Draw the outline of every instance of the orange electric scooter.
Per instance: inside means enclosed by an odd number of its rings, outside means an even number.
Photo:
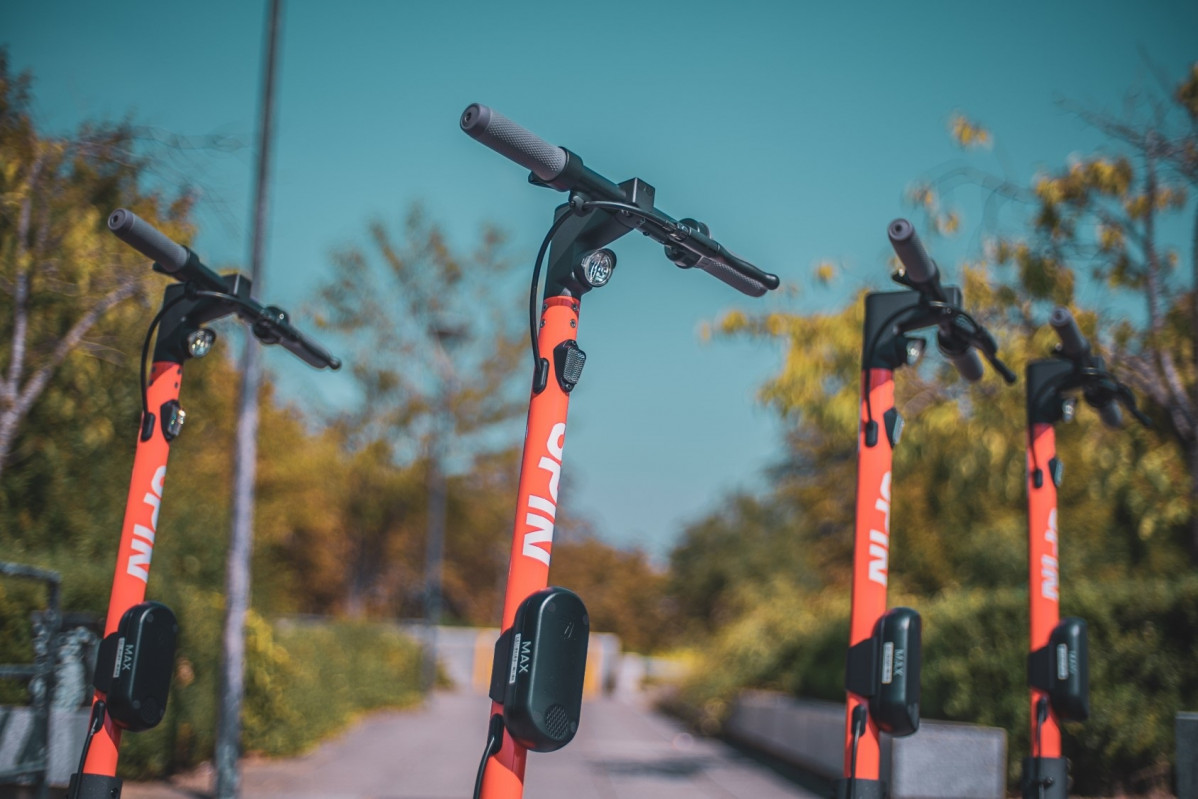
[[[1121,402],[1139,422],[1150,427],[1150,421],[1137,409],[1134,395],[1107,370],[1102,359],[1095,355],[1067,308],[1055,307],[1048,321],[1061,339],[1053,358],[1030,361],[1027,367],[1029,564],[1029,675],[1032,754],[1023,760],[1023,799],[1065,799],[1068,795],[1068,767],[1061,751],[1060,721],[1085,721],[1089,714],[1087,646],[1086,624],[1081,618],[1059,618],[1060,573],[1057,493],[1063,474],[1063,465],[1056,455],[1054,423],[1073,419],[1077,402],[1064,393],[1080,390],[1085,401],[1097,410],[1104,424],[1115,429],[1122,425]]]
[[[118,209],[108,217],[109,231],[154,261],[153,269],[180,281],[166,288],[162,305],[149,327],[141,355],[142,416],[108,612],[94,680],[96,689],[88,731],[77,771],[67,793],[73,799],[119,799],[122,781],[115,776],[122,731],[137,732],[155,727],[165,715],[178,628],[174,614],[162,603],[144,601],[163,493],[170,443],[179,435],[186,415],[178,402],[184,361],[206,355],[217,335],[202,325],[232,314],[247,322],[254,336],[264,344],[279,344],[313,367],[338,369],[341,362],[291,325],[287,313],[274,306],[261,306],[251,295],[251,282],[241,274],[219,275],[207,268],[191,250],[178,244],[128,210]],[[147,383],[146,363],[151,341],[157,328],[152,367]]]
[[[550,144],[487,107],[475,104],[467,108],[459,121],[465,133],[531,171],[530,183],[570,193],[568,201],[556,208],[554,220],[538,252],[530,294],[530,321],[534,370],[502,624],[491,680],[492,716],[474,795],[486,799],[518,799],[522,795],[527,751],[552,752],[568,743],[578,729],[589,624],[584,606],[577,596],[563,588],[547,587],[569,398],[580,377],[586,359],[576,340],[581,296],[608,283],[615,265],[615,256],[606,246],[634,229],[664,246],[666,257],[683,269],[697,267],[749,296],[760,296],[779,285],[779,279],[732,254],[710,237],[707,226],[692,219],[674,220],[654,206],[654,188],[636,177],[617,185],[585,166],[577,155]],[[539,274],[547,251],[549,256],[539,322],[537,316]]]
[[[906,334],[922,328],[937,327],[937,347],[967,381],[978,381],[983,373],[979,351],[1009,384],[1017,378],[996,356],[997,344],[988,332],[960,308],[963,300],[960,288],[940,285],[939,271],[906,219],[897,219],[888,226],[889,239],[904,268],[891,279],[910,288],[906,291],[868,294],[865,299],[864,335],[850,641],[846,665],[847,698],[844,777],[836,781],[836,799],[883,799],[886,790],[880,775],[880,732],[898,736],[913,734],[919,726],[920,617],[912,608],[886,609],[889,557],[892,456],[904,423],[894,404],[894,370],[915,363],[923,356],[925,341]]]

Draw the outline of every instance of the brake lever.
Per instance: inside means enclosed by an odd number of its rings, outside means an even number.
[[[1117,390],[1116,395],[1119,400],[1134,418],[1142,424],[1146,429],[1153,429],[1154,426],[1150,418],[1138,409],[1136,400],[1134,394],[1129,387],[1122,383],[1117,382]]]
[[[998,358],[996,354],[983,349],[979,348],[983,355],[994,369],[1003,379],[1009,385],[1014,385],[1017,381],[1017,376],[1013,371],[1008,368],[1002,360]]]

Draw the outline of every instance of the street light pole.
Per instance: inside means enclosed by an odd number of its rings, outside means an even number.
[[[252,544],[261,368],[259,348],[251,338],[245,345],[240,363],[242,373],[234,464],[232,518],[226,578],[226,603],[222,637],[223,643],[215,750],[216,781],[215,792],[216,799],[234,799],[239,795],[240,716],[244,690],[245,643],[244,638],[245,616],[249,606]],[[251,282],[260,294],[262,290],[271,142],[273,137],[273,113],[278,41],[282,0],[270,0],[259,134],[250,269]]]

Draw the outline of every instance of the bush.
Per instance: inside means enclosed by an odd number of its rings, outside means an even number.
[[[407,706],[419,700],[420,648],[415,642],[382,625],[347,622],[273,626],[252,610],[247,617],[245,691],[242,713],[242,751],[275,756],[298,754],[345,727],[363,712],[378,708]],[[121,774],[138,778],[158,777],[199,763],[212,757],[217,711],[216,705],[223,601],[212,592],[195,592],[182,596],[175,608],[180,619],[181,639],[167,716],[158,728],[122,739]]]
[[[1070,583],[1063,594],[1062,614],[1083,617],[1089,626],[1091,717],[1086,723],[1065,725],[1063,748],[1070,760],[1078,794],[1167,787],[1174,755],[1173,722],[1176,711],[1198,707],[1198,595],[1198,579]],[[923,618],[922,714],[927,718],[963,721],[1005,728],[1009,736],[1009,776],[1014,786],[1029,746],[1029,713],[1026,681],[1027,591],[954,590],[926,600],[898,596],[890,604],[917,607]],[[747,688],[773,689],[809,698],[842,701],[849,604],[842,592],[810,596],[783,585],[771,585],[769,597],[720,631],[681,693],[707,727],[720,720],[737,691]]]
[[[419,700],[420,646],[393,629],[378,624],[343,622],[274,626],[252,610],[246,624],[246,665],[242,739],[243,751],[277,756],[300,753],[348,725],[361,713],[378,708],[407,706]],[[120,762],[121,775],[128,778],[160,777],[212,758],[216,721],[223,600],[217,593],[175,586],[169,597],[160,597],[180,619],[180,638],[165,720],[153,730],[123,735]],[[38,592],[8,581],[0,587],[0,662],[30,662],[29,611],[45,604]],[[27,702],[23,684],[0,684],[0,699],[10,702]]]

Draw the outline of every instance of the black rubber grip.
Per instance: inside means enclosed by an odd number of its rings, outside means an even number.
[[[460,117],[460,128],[473,138],[531,171],[542,181],[551,181],[559,176],[567,164],[567,154],[562,148],[552,145],[489,107],[476,103],[467,107]]]
[[[340,369],[341,361],[315,342],[309,339],[291,324],[287,313],[275,306],[264,307],[251,327],[256,337],[266,344],[279,344],[305,362],[317,368]]]
[[[1090,346],[1088,340],[1084,337],[1070,311],[1062,306],[1057,306],[1052,312],[1049,318],[1049,323],[1057,333],[1061,342],[1062,351],[1071,358],[1082,358],[1090,352]]]
[[[121,208],[111,213],[107,222],[109,230],[119,238],[160,265],[165,272],[172,273],[181,270],[188,263],[189,251],[128,210]]]
[[[733,288],[747,295],[755,297],[762,296],[770,289],[762,281],[724,261],[704,256],[700,256],[695,266],[699,268]]]
[[[908,220],[899,218],[891,222],[888,228],[888,236],[894,250],[904,268],[908,279],[914,284],[922,284],[934,281],[938,278],[938,269],[919,239],[913,226]]]
[[[983,367],[981,359],[976,350],[967,344],[962,345],[956,341],[945,337],[943,333],[938,332],[937,339],[938,347],[943,356],[951,362],[962,378],[969,382],[978,382],[983,375]]]
[[[282,346],[307,363],[317,368],[323,368],[327,367],[333,370],[340,369],[341,361],[319,345],[300,334],[294,339],[285,338],[280,342]]]
[[[684,219],[677,223],[678,230],[686,232],[686,236],[681,244],[691,255],[682,262],[676,261],[679,265],[697,267],[746,295],[757,297],[779,286],[780,280],[776,275],[763,271],[732,253],[715,240],[710,238],[707,226],[692,219]],[[674,246],[667,244],[667,258]],[[693,257],[694,263],[688,263]]]

